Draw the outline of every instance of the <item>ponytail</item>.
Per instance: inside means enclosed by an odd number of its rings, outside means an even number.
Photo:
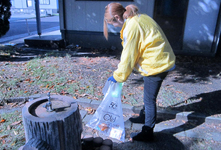
[[[107,23],[104,17],[103,30],[104,37],[106,38],[107,41],[108,39],[108,28]]]
[[[138,15],[138,7],[132,4],[127,6],[126,5],[126,10],[123,15],[124,20],[125,19],[130,18],[134,16]]]

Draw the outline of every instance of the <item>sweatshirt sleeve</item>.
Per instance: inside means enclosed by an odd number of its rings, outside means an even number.
[[[123,33],[123,42],[122,40],[123,50],[121,56],[120,62],[118,65],[118,69],[114,71],[114,75],[113,73],[114,79],[118,82],[125,82],[131,73],[139,57],[140,38],[140,33],[137,25],[138,24],[130,22],[133,24],[130,24],[124,28]]]

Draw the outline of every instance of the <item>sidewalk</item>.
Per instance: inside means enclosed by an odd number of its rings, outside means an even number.
[[[39,37],[37,33],[36,32],[32,32],[34,33],[31,33],[28,37],[27,34],[18,35],[6,38],[5,37],[5,41],[11,41],[9,42],[1,43],[4,45],[15,45],[20,43],[24,43],[24,40],[30,38],[36,37],[37,38]],[[48,36],[57,36],[57,38],[61,38],[61,35],[60,30],[56,30],[60,27],[55,27],[53,28],[42,30],[42,33],[41,37]]]
[[[157,132],[161,132],[165,133],[174,134],[174,136],[188,137],[193,138],[197,138],[209,140],[213,140],[219,142],[221,142],[221,133],[221,129],[219,125],[221,124],[221,118],[210,117],[206,117],[204,123],[196,127],[192,129],[188,130],[187,130],[181,126],[186,123],[187,123],[188,119],[188,115],[192,112],[181,112],[181,113],[174,111],[170,111],[158,110],[157,115],[158,113],[158,121],[161,120],[163,121],[158,123],[157,124],[154,131]],[[83,122],[85,124],[90,120],[93,115],[89,115],[85,109],[89,107],[93,109],[97,109],[97,108],[101,102],[101,101],[92,100],[88,99],[77,99],[78,104],[82,107],[84,108],[80,110],[80,111]],[[131,123],[128,119],[135,114],[138,114],[138,110],[133,111],[135,107],[125,104],[122,105],[123,109],[125,125],[125,128],[130,130],[137,131],[141,130],[141,129],[143,125],[139,124]],[[205,119],[203,118],[205,117],[198,115],[200,116],[193,116],[189,121],[191,126],[191,123],[193,128],[194,124],[198,124],[195,122],[199,122]],[[210,125],[214,124],[214,128],[207,133],[205,130],[210,123]],[[176,131],[172,130],[176,127]],[[89,133],[85,133],[86,136],[87,135]]]
[[[37,31],[32,31],[34,32],[29,32],[29,35],[28,33],[13,35],[15,36],[2,37],[0,41],[1,44],[6,45],[15,45],[20,43],[24,43],[25,38],[26,39],[33,38],[37,38],[40,36],[37,33]],[[61,38],[60,26],[56,26],[54,27],[53,27],[41,30],[41,36],[42,38],[46,36],[48,37],[50,36],[55,37],[56,35],[56,38]],[[36,17],[35,14],[13,14],[11,17],[11,19],[15,19],[19,20],[23,19],[27,19],[36,21]],[[50,21],[57,21],[58,16],[48,16],[41,15],[41,22],[43,22],[47,21],[48,17],[50,17]]]
[[[154,144],[139,142],[135,142],[133,143],[129,142],[129,133],[134,132],[139,132],[144,124],[139,124],[131,123],[128,119],[133,115],[138,113],[138,109],[137,109],[132,106],[126,104],[122,104],[124,117],[126,134],[126,138],[124,144],[114,139],[110,139],[115,143],[115,149],[126,149],[129,147],[133,148],[137,150],[144,149],[152,149],[152,147],[156,147],[153,149],[159,149],[159,145],[164,144],[162,145],[173,144],[170,146],[163,149],[188,149],[191,147],[194,149],[199,149],[199,145],[203,146],[205,143],[209,144],[206,146],[214,147],[211,149],[218,149],[217,144],[221,145],[221,119],[213,117],[206,117],[198,115],[199,116],[192,116],[191,119],[187,116],[192,112],[181,112],[158,110],[157,115],[157,123],[154,129],[155,137],[156,140]],[[76,99],[80,107],[80,113],[82,118],[82,122],[84,127],[82,138],[95,137],[99,136],[105,139],[108,137],[104,137],[94,130],[90,128],[85,126],[90,120],[93,115],[88,114],[86,108],[98,109],[97,108],[101,102],[101,101],[92,100],[88,99]],[[191,145],[191,143],[194,143],[194,140],[199,141],[203,141],[205,142],[200,143]],[[215,146],[207,143],[206,141],[212,141],[212,143],[216,143]],[[203,148],[207,149],[206,147]]]

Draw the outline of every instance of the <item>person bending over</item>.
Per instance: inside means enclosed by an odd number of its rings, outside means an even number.
[[[137,133],[133,133],[129,136],[131,136],[132,140],[141,141],[152,141],[154,136],[153,135],[153,130],[155,126],[156,120],[156,99],[160,88],[163,81],[169,72],[175,68],[175,56],[173,51],[165,35],[162,30],[159,26],[152,18],[145,14],[138,14],[138,8],[134,5],[129,5],[125,8],[119,3],[110,3],[105,7],[104,22],[104,30],[103,32],[106,39],[108,40],[108,29],[107,24],[110,24],[116,27],[121,27],[120,36],[122,40],[122,44],[123,48],[121,55],[120,63],[118,64],[118,68],[113,72],[113,76],[109,77],[107,81],[120,82],[125,82],[133,70],[134,69],[138,71],[143,77],[144,83],[144,99],[143,97],[144,106],[137,118],[130,118],[130,121],[134,123],[144,123],[141,132]]]

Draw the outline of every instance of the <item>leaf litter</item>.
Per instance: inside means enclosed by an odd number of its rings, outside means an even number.
[[[57,57],[53,56],[33,59],[27,62],[0,62],[0,98],[5,100],[16,97],[25,97],[36,94],[41,94],[49,92],[56,94],[71,96],[75,99],[82,97],[101,101],[103,97],[102,93],[102,89],[108,77],[112,75],[114,70],[117,69],[117,65],[120,61],[118,57],[71,57],[69,54],[64,57]],[[188,94],[180,90],[172,82],[161,87],[161,89],[157,101],[158,106],[164,107],[173,106],[175,107],[179,105],[187,105],[194,102],[195,100],[190,101]],[[124,86],[122,94],[122,103],[137,106],[143,105],[143,85],[142,76],[133,71]],[[0,133],[2,137],[7,136],[2,141],[3,145],[9,142],[11,146],[17,145],[18,141],[25,142],[23,131],[12,130],[17,126],[22,126],[22,119],[10,122]],[[180,61],[182,63],[178,69],[170,73],[169,77],[173,76],[174,81],[183,84],[184,80],[189,81],[186,77],[190,74],[186,73],[184,76],[178,72],[185,72],[185,67],[189,65],[188,62],[182,62],[185,58]],[[21,138],[13,141],[8,137],[21,135]],[[96,111],[87,107],[88,114],[92,114]],[[220,73],[221,72],[208,72],[214,74],[217,78]],[[204,81],[204,78],[196,78],[198,79],[193,81],[196,82],[200,80]],[[4,131],[12,131],[9,135]],[[199,67],[197,63],[192,67]],[[212,82],[205,81],[208,84]],[[214,68],[218,68],[216,64]],[[15,107],[19,104],[17,104],[12,107]]]

